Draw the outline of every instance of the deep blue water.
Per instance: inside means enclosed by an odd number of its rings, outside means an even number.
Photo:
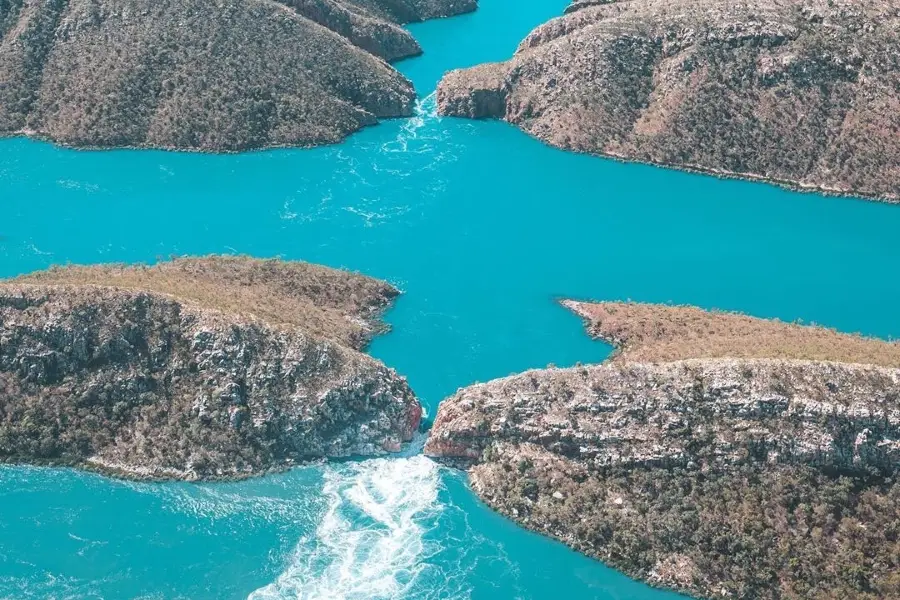
[[[899,335],[900,207],[790,192],[763,184],[729,181],[566,153],[545,146],[502,123],[438,119],[433,114],[433,99],[424,97],[419,117],[375,126],[334,147],[221,156],[140,151],[78,152],[20,139],[0,141],[0,277],[67,262],[151,261],[171,254],[236,253],[302,259],[360,271],[392,281],[406,292],[388,316],[395,330],[374,342],[371,352],[406,375],[432,414],[440,400],[461,386],[529,368],[601,360],[609,349],[582,334],[580,323],[554,302],[559,297],[672,301],[807,321],[886,337]],[[228,485],[136,485],[67,470],[0,467],[0,599],[15,599],[460,598],[579,598],[663,600],[677,596],[651,589],[546,539],[525,532],[479,505],[460,474],[444,470],[420,456],[305,467],[282,475]],[[506,58],[531,27],[561,12],[566,1],[484,0],[477,14],[413,26],[426,54],[398,65],[427,97],[444,69]]]

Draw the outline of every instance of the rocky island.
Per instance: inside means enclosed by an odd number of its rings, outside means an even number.
[[[635,577],[702,598],[771,599],[900,598],[900,344],[813,327],[685,307],[636,304],[564,302],[585,319],[592,334],[615,345],[613,357],[601,365],[532,371],[460,390],[441,404],[425,453],[469,470],[472,487],[490,506],[524,526],[556,538]]]
[[[73,465],[127,478],[204,480],[240,478],[287,467],[310,458],[381,454],[397,450],[416,433],[423,410],[404,378],[361,351],[372,336],[385,328],[379,314],[399,292],[388,284],[368,277],[304,263],[220,257],[175,260],[151,266],[101,266],[56,268],[0,283],[0,462]]]
[[[6,0],[0,2],[0,135],[33,135],[76,147],[152,147],[213,151],[231,151],[274,146],[307,146],[332,143],[381,118],[409,116],[416,96],[411,83],[385,62],[421,53],[418,43],[398,24],[475,10],[474,0]]]
[[[900,28],[900,8],[891,0],[575,0],[563,16],[538,27],[523,41],[510,61],[449,72],[438,86],[437,101],[440,114],[473,118],[501,118],[556,147],[722,175],[771,181],[796,188],[900,202]]]

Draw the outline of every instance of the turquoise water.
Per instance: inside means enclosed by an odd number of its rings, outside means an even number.
[[[558,297],[684,302],[823,324],[887,337],[900,335],[900,276],[900,207],[794,193],[767,185],[716,179],[560,152],[542,145],[503,123],[438,119],[429,94],[443,70],[507,57],[531,27],[561,12],[565,1],[514,3],[510,0],[485,0],[474,15],[413,26],[427,54],[399,65],[425,96],[417,118],[384,123],[333,147],[224,156],[129,151],[77,152],[20,139],[0,141],[0,277],[67,262],[150,261],[173,254],[235,252],[313,261],[387,278],[406,292],[388,316],[395,331],[372,344],[371,352],[406,375],[433,415],[440,399],[467,384],[534,367],[602,360],[609,348],[584,337],[578,320],[555,304]],[[477,502],[461,475],[412,456],[307,467],[277,476],[227,485],[135,485],[66,470],[0,467],[0,598],[268,599],[273,598],[580,598],[663,600],[677,596],[651,589],[504,520]]]

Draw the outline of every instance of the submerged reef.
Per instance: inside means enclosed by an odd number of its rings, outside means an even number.
[[[618,347],[609,361],[599,365],[533,371],[462,389],[441,404],[425,453],[469,470],[473,488],[487,504],[530,529],[550,535],[635,577],[704,598],[900,598],[900,344],[813,327],[691,308],[641,304],[564,302],[587,320],[590,332]]]
[[[416,433],[423,410],[403,377],[362,352],[370,337],[384,328],[379,315],[399,292],[389,284],[364,276],[304,263],[221,257],[178,259],[153,266],[104,266],[56,268],[0,283],[0,458],[1,462],[72,465],[127,478],[204,480],[241,478],[284,468],[308,459],[382,454],[397,450]]]
[[[796,188],[900,202],[900,17],[900,10],[893,0],[597,0],[575,0],[563,15],[535,29],[519,46],[511,60],[453,71],[445,76],[436,92],[439,113],[466,118],[502,118],[540,139],[561,148],[727,176],[766,180]]]

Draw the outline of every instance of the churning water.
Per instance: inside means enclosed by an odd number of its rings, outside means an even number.
[[[170,254],[239,253],[300,259],[362,271],[392,281],[406,292],[388,316],[394,331],[372,343],[371,353],[405,374],[433,415],[440,399],[464,385],[535,367],[602,360],[609,348],[586,338],[577,319],[555,304],[558,297],[675,301],[807,321],[884,336],[899,335],[900,207],[787,192],[768,185],[722,180],[566,153],[544,146],[505,124],[435,117],[432,89],[445,69],[508,57],[529,28],[561,12],[566,1],[484,0],[477,14],[413,26],[427,54],[399,65],[423,93],[416,116],[370,128],[335,147],[216,156],[145,151],[78,152],[20,139],[0,141],[0,277],[70,262],[152,261]],[[640,584],[492,514],[472,496],[462,476],[412,452],[401,457],[311,466],[251,481],[210,485],[124,483],[68,470],[0,466],[0,599],[276,599],[581,598],[658,600],[674,596]]]

